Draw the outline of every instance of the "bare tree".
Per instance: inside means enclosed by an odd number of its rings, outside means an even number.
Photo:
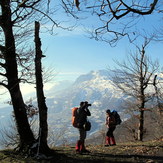
[[[155,78],[156,73],[158,73],[159,69],[159,65],[157,61],[153,62],[145,53],[145,49],[149,42],[145,41],[144,45],[142,45],[142,48],[137,47],[138,53],[134,54],[135,55],[131,54],[128,58],[128,60],[123,62],[123,63],[116,62],[119,68],[120,69],[112,70],[114,74],[112,79],[114,84],[127,95],[133,98],[133,101],[135,101],[135,108],[132,108],[139,112],[139,119],[138,136],[138,140],[142,141],[143,140],[144,120],[144,111],[148,110],[146,104],[151,100],[152,100],[155,95],[155,87],[157,82],[157,78]]]
[[[13,30],[13,23],[17,20],[12,20],[12,14],[13,14],[10,7],[10,1],[8,0],[3,0],[5,1],[0,1],[1,10],[0,21],[0,26],[3,32],[4,36],[4,44],[1,45],[0,48],[2,56],[1,58],[2,58],[4,62],[1,62],[0,67],[4,70],[0,75],[4,77],[5,79],[0,84],[6,88],[7,88],[11,96],[13,108],[14,108],[14,112],[16,120],[17,129],[20,136],[20,149],[21,149],[25,146],[30,144],[34,141],[34,137],[29,125],[26,112],[25,106],[20,89],[19,84],[20,81],[18,77],[18,67],[16,59],[16,50],[15,39]]]
[[[1,134],[0,144],[4,147],[11,148],[15,147],[15,149],[17,148],[20,143],[20,139],[19,134],[17,131],[17,129],[15,125],[15,116],[13,112],[12,115],[8,122],[4,125],[6,126],[1,126],[0,134]],[[37,126],[38,120],[37,116],[38,112],[38,109],[32,105],[31,101],[31,99],[29,103],[27,102],[26,108],[27,112],[27,116],[29,121],[29,124],[31,128],[33,133],[34,133],[34,136],[36,136],[38,132],[38,126],[37,128],[38,124]]]
[[[32,146],[32,145],[35,140],[34,134],[31,130],[28,120],[27,116],[27,112],[22,95],[20,88],[20,82],[28,82],[26,77],[28,73],[31,78],[29,71],[31,68],[31,60],[33,59],[34,53],[33,49],[29,49],[29,47],[26,41],[27,39],[30,40],[31,35],[34,31],[32,25],[35,20],[42,20],[46,17],[48,19],[53,23],[52,27],[59,25],[49,16],[50,13],[48,8],[50,0],[2,0],[0,2],[0,41],[1,39],[0,48],[0,74],[1,78],[0,85],[4,87],[8,90],[11,97],[11,102],[13,106],[16,123],[16,127],[18,131],[20,138],[19,149],[23,152],[29,149],[28,147]]]
[[[118,0],[101,0],[103,1],[96,0],[92,1],[84,0],[74,0],[74,3],[70,0],[62,0],[66,12],[75,18],[79,19],[84,11],[85,17],[92,18],[91,24],[89,28],[94,27],[90,30],[91,38],[108,42],[110,45],[115,46],[120,39],[126,37],[132,42],[139,37],[144,37],[144,33],[150,37],[158,30],[159,31],[160,26],[162,26],[161,22],[163,7],[162,2],[157,0],[136,0],[132,1]],[[150,29],[149,26],[144,27],[142,23],[152,15],[156,15],[155,20],[157,19],[158,28],[151,23]],[[94,18],[97,20],[93,22]],[[151,17],[152,21],[154,19]],[[147,31],[149,32],[148,35]],[[86,23],[89,24],[89,22]]]
[[[54,147],[61,144],[62,145],[69,145],[67,144],[71,142],[68,141],[70,138],[67,133],[70,132],[68,128],[64,125],[59,128],[57,132],[53,129],[58,127],[54,126],[51,128],[50,127],[48,139],[48,143],[51,148],[55,148]]]
[[[43,90],[43,84],[42,69],[42,65],[41,60],[43,56],[41,48],[41,41],[39,36],[40,26],[39,22],[35,22],[35,43],[36,49],[35,66],[36,84],[37,99],[38,103],[39,113],[39,137],[38,137],[40,145],[39,143],[39,145],[40,151],[38,152],[49,153],[50,151],[50,150],[47,143],[48,131],[47,114],[48,109],[46,105],[45,98]]]

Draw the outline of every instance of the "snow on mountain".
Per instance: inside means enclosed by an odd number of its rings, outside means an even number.
[[[81,101],[87,101],[93,105],[89,108],[92,115],[88,118],[92,123],[92,130],[88,133],[91,134],[99,131],[104,124],[105,120],[105,110],[107,109],[116,110],[123,113],[121,106],[123,102],[124,95],[114,87],[110,78],[110,73],[106,70],[100,70],[98,71],[92,71],[87,74],[79,76],[74,83],[68,81],[64,81],[60,83],[50,90],[45,92],[46,98],[46,102],[48,109],[48,121],[50,132],[54,131],[55,133],[59,132],[60,133],[64,132],[65,139],[69,139],[69,141],[76,139],[78,135],[78,131],[72,127],[71,122],[71,108],[79,105]],[[0,119],[4,118],[2,116]]]
[[[59,110],[58,109],[58,104],[60,109],[59,111],[76,106],[78,106],[81,101],[89,101],[95,107],[101,107],[109,104],[112,103],[112,107],[111,105],[110,108],[117,109],[117,104],[113,101],[123,97],[123,94],[116,89],[113,85],[111,80],[109,79],[109,75],[108,71],[104,70],[99,70],[101,71],[92,71],[88,74],[79,76],[73,84],[66,89],[63,90],[59,92],[57,92],[57,96],[54,91],[53,96],[53,97],[47,99],[49,103],[52,99],[54,106],[54,112]],[[106,101],[105,103],[103,102]]]
[[[81,101],[87,101],[93,105],[89,107],[92,116],[88,118],[92,124],[92,129],[88,132],[88,136],[99,132],[102,128],[105,122],[105,109],[117,110],[120,114],[123,113],[122,105],[124,101],[127,97],[114,86],[111,80],[112,73],[106,70],[100,70],[98,71],[92,71],[87,74],[82,75],[78,77],[74,83],[67,81],[63,81],[59,83],[46,92],[45,90],[46,102],[48,109],[48,119],[49,133],[54,132],[55,138],[58,134],[57,142],[63,143],[63,141],[68,140],[70,143],[77,139],[78,133],[77,129],[73,128],[71,124],[71,115],[72,117],[71,110],[72,108],[79,105]],[[12,110],[11,106],[4,108],[0,108],[0,128],[3,121],[5,125],[11,115]]]
[[[72,108],[79,105],[81,101],[87,101],[93,105],[89,108],[91,112],[92,116],[88,118],[92,123],[92,129],[90,132],[90,134],[95,131],[99,131],[104,124],[105,120],[105,110],[107,109],[116,110],[120,112],[123,111],[121,107],[124,98],[125,98],[123,94],[114,87],[111,80],[110,79],[110,75],[108,71],[104,70],[99,70],[101,71],[91,71],[90,73],[83,75],[79,76],[73,84],[67,88],[55,94],[55,92],[52,94],[55,96],[48,98],[47,96],[47,103],[49,110],[49,125],[52,126],[58,126],[59,128],[59,124],[61,124],[71,131],[68,136],[70,137],[75,135],[76,130],[72,127],[71,122],[71,108]]]

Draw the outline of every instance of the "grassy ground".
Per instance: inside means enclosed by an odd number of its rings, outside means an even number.
[[[72,162],[81,163],[93,162],[102,163],[108,162],[111,163],[117,162],[142,163],[162,163],[163,161],[163,139],[160,140],[147,142],[131,143],[126,143],[118,144],[115,146],[106,147],[98,145],[94,146],[90,145],[87,146],[87,149],[91,151],[91,153],[82,155],[80,154],[76,154],[75,149],[74,147],[69,146],[61,147],[57,147],[54,149],[55,153],[53,157],[48,159],[49,160],[40,160],[29,158],[25,158],[25,156],[21,156],[15,153],[11,150],[6,150],[0,151],[0,162],[3,163],[35,163],[39,162],[44,163],[74,163]]]

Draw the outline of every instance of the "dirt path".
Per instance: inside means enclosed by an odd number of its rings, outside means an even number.
[[[44,159],[38,159],[28,158],[15,153],[14,151],[10,150],[8,150],[0,151],[0,163],[10,163],[8,162],[15,163],[65,163],[113,163],[118,162],[139,163],[163,163],[163,141],[159,141],[161,142],[147,143],[141,143],[119,144],[115,146],[104,147],[104,146],[97,145],[95,146],[91,145],[87,146],[87,149],[92,153],[88,154],[76,154],[74,146],[70,146],[58,147],[54,148],[55,153],[54,156]]]

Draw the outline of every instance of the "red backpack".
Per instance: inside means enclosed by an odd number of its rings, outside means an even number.
[[[78,116],[77,112],[78,108],[77,107],[73,107],[75,108],[72,108],[72,125],[77,128],[78,126]]]

